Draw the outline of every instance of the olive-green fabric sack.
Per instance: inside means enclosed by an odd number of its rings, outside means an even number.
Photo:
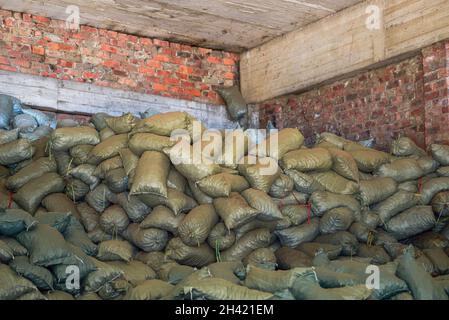
[[[172,238],[168,243],[166,249],[166,254],[169,258],[174,260],[180,264],[182,264],[194,267],[202,267],[214,262],[215,262],[216,258],[213,250],[209,246],[208,244],[204,243],[199,246],[189,246],[183,243],[180,238]]]
[[[45,224],[50,226],[56,229],[58,232],[63,233],[66,229],[70,222],[72,216],[71,212],[47,212],[39,211],[35,214],[34,218],[38,220],[40,224]]]
[[[320,148],[315,148],[311,149],[300,149],[286,153],[283,157],[280,163],[283,169],[294,169],[302,172],[317,171],[326,171],[331,169],[333,164],[332,159],[330,152],[326,149]]]
[[[169,232],[176,236],[177,236],[178,232],[178,228],[185,216],[185,214],[181,213],[177,215],[174,214],[173,211],[166,207],[161,205],[154,208],[145,218],[140,224],[140,227],[144,229],[149,228],[158,228]]]
[[[163,250],[166,246],[169,238],[167,231],[155,228],[148,228],[144,229],[140,228],[138,224],[130,224],[127,229],[123,233],[123,237],[134,244],[138,248],[146,252],[159,251]]]
[[[402,240],[414,236],[431,229],[435,226],[436,220],[431,206],[415,206],[397,215],[388,221],[385,225],[385,229],[394,237],[399,240]]]
[[[279,240],[283,246],[294,248],[295,247],[302,243],[312,241],[318,236],[319,232],[319,219],[313,218],[310,223],[306,222],[301,225],[288,228],[281,230],[277,230],[273,233],[279,238]]]
[[[262,291],[267,292],[275,293],[286,289],[290,289],[293,285],[297,277],[306,272],[310,272],[312,270],[309,268],[295,268],[287,271],[281,270],[277,271],[273,271],[260,268],[252,265],[248,265],[246,271],[246,276],[244,284],[248,288]]]
[[[21,232],[25,230],[30,230],[34,228],[39,222],[34,218],[27,212],[20,209],[6,209],[4,210],[0,210],[0,234],[7,236],[14,236]]]
[[[44,198],[42,201],[42,206],[46,208],[50,212],[71,212],[73,216],[80,220],[80,215],[73,201],[68,198],[65,194],[61,193],[52,193]]]
[[[19,189],[27,183],[32,180],[41,176],[46,173],[53,172],[57,172],[57,166],[55,160],[50,158],[40,158],[30,164],[17,172],[17,173],[9,177],[6,182],[6,187],[10,190],[15,191]]]
[[[86,184],[92,189],[96,187],[100,181],[99,178],[94,175],[95,169],[97,168],[93,165],[87,164],[82,164],[70,170],[70,175],[73,177],[82,181]]]
[[[119,261],[112,261],[107,263],[119,269],[123,272],[123,276],[125,280],[132,284],[130,285],[136,286],[148,280],[156,279],[157,275],[156,272],[147,265],[137,260],[134,260],[129,262]]]
[[[311,194],[317,191],[325,191],[325,187],[322,185],[310,175],[300,172],[296,170],[285,170],[285,174],[289,177],[294,181],[294,186],[296,191],[301,192],[307,194]]]
[[[434,196],[438,193],[442,191],[449,191],[449,178],[447,177],[438,177],[440,178],[436,178],[430,179],[424,182],[422,186],[421,195],[421,200],[422,204],[426,205],[430,203]]]
[[[275,255],[273,250],[270,248],[258,248],[252,252],[243,259],[243,263],[246,265],[252,265],[261,268],[269,270],[275,270],[277,266],[277,259]]]
[[[176,144],[176,140],[172,140],[168,137],[150,133],[136,133],[130,138],[129,143],[129,148],[132,152],[138,156],[140,156],[146,151],[155,151],[162,152],[166,148],[171,148]]]
[[[167,198],[161,196],[150,194],[143,194],[138,196],[139,199],[147,205],[151,207],[155,207],[159,205],[164,205],[172,210],[176,215],[182,213],[186,212],[192,209],[197,206],[196,201],[183,193],[175,189],[168,188],[167,194]]]
[[[253,219],[260,213],[257,209],[250,207],[244,198],[240,194],[236,193],[231,193],[230,198],[218,198],[214,199],[213,204],[216,210],[218,215],[222,218],[225,224],[228,229],[234,229],[240,226]]]
[[[28,293],[37,292],[37,288],[33,284],[32,282],[20,276],[15,272],[7,265],[0,264],[0,300],[14,300]]]
[[[0,238],[0,263],[7,263],[10,261],[14,259],[14,253],[12,249],[3,241]]]
[[[76,165],[84,164],[88,162],[90,151],[95,147],[92,145],[79,145],[72,147],[70,150],[70,156],[73,158],[72,162]]]
[[[347,195],[343,195],[335,194],[325,191],[318,191],[313,193],[309,200],[313,214],[317,216],[321,216],[327,211],[334,208],[341,207],[346,207],[350,209],[358,216],[360,213],[360,204],[353,196]]]
[[[14,200],[25,210],[33,214],[37,209],[42,200],[48,195],[52,193],[56,193],[64,191],[65,186],[65,182],[58,174],[54,172],[49,172],[51,173],[46,173],[39,177],[30,181],[20,188],[17,193],[13,195]]]
[[[281,174],[274,182],[271,187],[269,193],[270,196],[277,198],[282,198],[288,195],[293,189],[295,185],[293,179],[288,176],[284,174]]]
[[[12,253],[13,258],[14,257],[23,256],[27,256],[28,252],[26,248],[21,245],[17,240],[11,237],[0,236],[0,241],[1,241],[7,246],[8,246]]]
[[[11,165],[22,161],[28,159],[32,158],[36,150],[29,140],[23,139],[19,139],[5,144],[0,145],[0,165]]]
[[[101,113],[97,113],[93,115],[91,119],[91,123],[95,126],[96,130],[100,131],[105,128],[107,127],[106,119],[110,117],[111,116],[106,113],[102,112]]]
[[[119,151],[124,148],[128,146],[128,134],[118,134],[120,135],[115,135],[103,141],[98,144],[90,151],[88,163],[90,164],[97,165],[101,162],[119,155]]]
[[[359,190],[359,186],[356,182],[349,180],[345,178],[333,171],[328,171],[324,172],[314,172],[309,175],[314,179],[320,184],[325,187],[326,190],[334,193],[351,195],[357,193]]]
[[[411,246],[406,249],[404,254],[398,259],[397,275],[406,282],[415,299],[420,300],[447,300],[448,298],[443,288],[435,283],[430,274],[427,273],[422,266],[415,259],[415,253],[413,247]]]
[[[332,169],[334,171],[338,174],[347,179],[351,180],[355,182],[359,182],[359,173],[357,164],[351,154],[345,151],[341,150],[337,148],[328,148],[327,150],[330,152],[332,159],[333,164]]]
[[[256,229],[248,232],[235,242],[230,248],[226,250],[221,252],[221,261],[241,261],[249,254],[255,249],[267,247],[271,244],[274,239],[274,237],[267,228],[262,228],[260,229]]]
[[[249,188],[249,184],[244,177],[238,175],[234,175],[226,173],[221,173],[204,178],[196,183],[202,192],[213,198],[222,197],[228,197],[231,192],[241,192],[244,190]]]
[[[390,155],[384,152],[379,151],[371,149],[365,149],[360,150],[350,151],[349,152],[355,160],[360,171],[367,173],[375,172],[382,165],[390,161]]]
[[[0,145],[1,145],[17,140],[19,137],[19,130],[17,127],[16,129],[10,130],[4,130],[0,129]]]
[[[82,126],[78,127],[71,127],[59,128],[53,131],[51,138],[51,146],[53,150],[58,151],[63,151],[68,150],[73,147],[79,145],[96,145],[100,142],[100,138],[98,133],[94,128],[86,126]]]
[[[106,284],[121,277],[122,277],[123,273],[120,269],[99,260],[90,257],[91,260],[96,267],[96,271],[91,272],[87,276],[83,281],[82,285],[86,292],[97,292]]]
[[[118,205],[112,205],[105,210],[101,215],[99,220],[99,224],[104,231],[109,234],[114,235],[119,234],[125,230],[129,224],[129,219],[126,213],[122,207]]]
[[[126,113],[121,116],[117,117],[109,117],[105,118],[105,121],[108,127],[113,130],[115,134],[122,134],[130,132],[134,127],[136,125],[137,121],[136,117],[130,113]]]
[[[393,141],[390,148],[391,153],[396,156],[402,156],[400,157],[409,156],[425,156],[426,152],[422,149],[417,146],[410,138],[406,137],[401,137],[396,140]]]
[[[42,290],[53,290],[53,277],[50,271],[45,268],[31,264],[28,257],[24,256],[20,256],[15,258],[9,265],[17,274],[26,278],[32,282],[36,287]]]
[[[440,163],[440,165],[444,166],[448,166],[449,164],[449,146],[445,145],[436,144],[432,144],[430,148],[431,149],[432,157]]]
[[[215,248],[221,251],[225,250],[229,248],[235,243],[236,239],[236,235],[234,231],[228,230],[223,222],[220,222],[215,225],[210,232],[207,241],[211,248]]]
[[[127,190],[129,181],[128,176],[123,168],[117,168],[106,173],[104,182],[109,188],[113,193],[119,193],[124,192]]]
[[[173,131],[179,129],[188,130],[191,125],[194,118],[185,112],[168,112],[154,115],[148,118],[138,121],[131,134],[142,132],[147,133],[151,133],[164,136],[170,136]]]
[[[129,291],[127,295],[125,296],[124,300],[158,300],[167,295],[173,290],[174,286],[170,283],[155,279],[149,280],[143,282]]]
[[[186,193],[190,193],[193,198],[200,204],[209,204],[213,202],[213,198],[204,193],[197,185],[197,184],[191,181],[187,180],[188,188],[187,190],[186,188]]]
[[[337,208],[334,208],[324,213],[320,220],[319,225],[319,230],[321,234],[332,234],[339,231],[344,231],[348,230],[351,225],[354,221],[354,215],[353,211],[346,207],[341,207]]]
[[[107,173],[112,170],[119,168],[124,168],[123,164],[122,159],[120,156],[116,156],[101,162],[99,165],[97,165],[93,175],[101,179],[104,179]]]
[[[186,298],[214,300],[268,300],[273,298],[273,294],[261,291],[249,289],[246,287],[237,285],[225,280],[217,278],[207,278],[200,281],[190,283],[189,285],[184,287],[184,293]]]
[[[241,194],[250,206],[255,209],[259,212],[257,218],[261,220],[268,221],[280,220],[284,217],[275,202],[265,192],[255,189],[251,188],[244,190]]]
[[[315,242],[329,244],[337,245],[342,247],[341,254],[345,256],[354,256],[357,252],[359,247],[359,243],[356,237],[352,234],[346,231],[339,231],[333,234],[323,235],[318,236],[315,240]]]
[[[300,131],[296,128],[286,128],[271,134],[266,139],[252,149],[248,151],[248,154],[251,155],[263,157],[267,156],[271,157],[275,159],[280,159],[287,153],[291,151],[299,149],[303,145],[304,141],[304,137]],[[278,148],[275,150],[270,150],[272,142],[274,147]]]
[[[238,164],[238,170],[240,175],[244,176],[251,187],[262,191],[266,193],[270,191],[272,184],[277,180],[281,173],[280,169],[277,162],[272,158],[258,158],[256,164],[247,164],[250,158],[245,158],[245,164]]]
[[[378,203],[372,208],[379,216],[382,222],[386,223],[392,218],[396,215],[414,206],[418,205],[420,200],[419,196],[414,193],[409,192],[400,190],[398,192],[383,201]]]
[[[124,210],[128,216],[131,221],[140,223],[144,220],[146,216],[150,213],[151,209],[144,203],[137,198],[139,197],[129,196],[128,192],[124,192],[116,195],[117,204],[121,206]]]
[[[131,195],[144,194],[153,194],[164,197],[168,197],[167,184],[167,179],[170,168],[170,159],[162,153],[155,151],[146,151],[141,157],[136,168],[135,175],[130,193]]]
[[[17,236],[17,240],[30,252],[30,262],[33,264],[46,267],[51,265],[76,263],[76,260],[71,249],[70,249],[69,245],[58,231],[49,225],[40,224],[31,230],[22,232]]]
[[[66,241],[81,249],[84,253],[90,256],[95,256],[98,250],[97,246],[90,240],[81,223],[72,215],[69,220],[67,228],[63,231],[63,235]]]
[[[219,217],[215,211],[214,206],[210,204],[207,204],[198,206],[190,211],[181,222],[178,227],[178,232],[179,236],[184,243],[191,246],[199,245],[205,242],[211,230],[219,221]]]
[[[235,121],[240,119],[246,115],[248,111],[247,110],[247,106],[245,101],[240,91],[238,86],[234,86],[230,87],[217,88],[216,90],[223,99],[225,100],[227,108],[228,113],[231,119]]]
[[[83,200],[85,196],[89,193],[90,189],[89,185],[86,184],[82,181],[78,179],[68,179],[66,186],[65,192],[66,196],[74,202],[75,202]]]
[[[399,159],[387,164],[383,164],[376,173],[382,177],[390,177],[394,179],[398,183],[404,182],[410,180],[415,180],[425,175],[417,160],[411,159]]]
[[[114,195],[108,187],[104,184],[99,184],[99,185],[87,194],[85,199],[88,204],[98,212],[101,213],[110,205],[112,199],[113,200],[114,199]]]
[[[100,243],[98,249],[97,259],[104,261],[122,261],[129,262],[134,254],[134,250],[132,246],[128,241],[116,240],[108,240]]]
[[[367,206],[383,201],[397,192],[397,184],[392,178],[386,177],[379,177],[369,180],[364,180],[360,182],[360,192],[359,197],[363,206]]]

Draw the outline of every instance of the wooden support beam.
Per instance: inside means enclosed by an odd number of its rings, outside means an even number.
[[[105,112],[115,116],[126,112],[130,112],[138,115],[149,108],[159,112],[182,111],[188,112],[204,123],[206,127],[220,129],[235,128],[237,124],[229,120],[225,106],[219,105],[212,105],[190,101],[115,89],[84,83],[62,80],[5,71],[0,71],[0,94],[7,94],[18,98],[27,105],[55,111],[79,114],[93,114],[99,112]]]
[[[436,42],[449,38],[449,0],[368,0],[271,41],[261,46],[244,53],[240,62],[242,92],[248,103],[261,102],[282,95],[304,91],[321,84],[325,83],[384,64],[417,51]]]

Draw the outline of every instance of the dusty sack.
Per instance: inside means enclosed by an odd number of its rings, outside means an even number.
[[[224,100],[225,100],[228,112],[232,120],[239,120],[247,114],[247,106],[245,101],[238,87],[239,86],[231,86],[233,87],[218,88],[217,91]]]
[[[338,231],[344,231],[348,229],[354,221],[354,216],[353,211],[345,207],[341,207],[339,208],[334,208],[326,212],[321,218],[319,224],[319,229],[321,234],[332,234]]]
[[[225,173],[222,173],[214,175],[205,178],[197,182],[198,188],[209,196],[214,198],[221,197],[228,197],[231,192],[241,192],[244,190],[249,188],[249,185],[245,178],[242,177],[242,176]]]
[[[137,121],[137,119],[130,113],[126,113],[121,116],[117,117],[108,117],[104,119],[108,127],[113,130],[115,134],[121,134],[130,132],[134,127]]]
[[[383,201],[392,195],[397,192],[397,183],[391,178],[373,178],[375,179],[361,181],[360,184],[360,195],[359,195],[362,205],[366,206]]]
[[[158,228],[169,232],[177,236],[178,232],[178,228],[186,215],[182,213],[175,215],[173,211],[166,207],[161,205],[154,208],[153,209],[149,215],[147,215],[145,219],[140,223],[140,227],[144,229],[149,228]]]
[[[99,143],[90,151],[89,155],[89,159],[88,163],[95,165],[97,165],[101,162],[108,159],[112,158],[118,155],[120,150],[127,147],[128,143],[128,134],[118,134],[120,135],[115,135]]]
[[[58,151],[64,151],[78,145],[96,145],[100,142],[100,138],[98,132],[94,128],[85,126],[79,127],[73,127],[59,128],[53,131],[51,138],[51,146],[53,150]]]
[[[33,162],[29,165],[20,170],[15,174],[7,179],[6,183],[6,187],[11,190],[18,190],[24,185],[31,180],[39,177],[45,173],[52,172],[56,172],[57,168],[56,163],[54,159],[46,158],[40,158]]]
[[[282,245],[293,248],[297,246],[302,243],[307,242],[313,241],[319,233],[319,219],[313,218],[310,223],[306,222],[301,225],[281,230],[278,230],[274,232],[279,239]]]
[[[449,178],[445,177],[438,177],[440,178],[436,178],[430,179],[423,183],[422,187],[421,196],[421,200],[422,204],[426,205],[429,204],[433,197],[438,193],[442,191],[446,191],[449,190]]]
[[[400,183],[405,181],[418,179],[424,175],[424,172],[417,161],[413,159],[400,159],[394,161],[391,163],[382,165],[379,169],[377,173],[380,176],[385,177],[389,177],[393,178],[396,182]]]
[[[0,165],[11,165],[20,162],[24,160],[29,159],[33,156],[36,150],[34,146],[27,140],[23,139],[19,139],[8,143],[0,145]]]
[[[129,147],[132,152],[138,156],[142,155],[146,151],[157,151],[162,152],[166,148],[171,148],[176,144],[176,140],[172,140],[168,137],[154,134],[150,133],[136,133],[130,138],[129,143]]]
[[[351,195],[357,193],[359,190],[359,185],[353,181],[347,179],[341,176],[333,171],[327,171],[325,172],[321,172],[311,173],[310,176],[314,179],[320,184],[325,187],[326,190],[334,193]]]
[[[278,207],[268,195],[262,191],[255,189],[251,189],[244,190],[241,194],[250,206],[255,209],[259,212],[258,219],[262,220],[267,221],[279,220],[283,218],[282,214]]]
[[[329,148],[328,150],[331,155],[333,164],[332,169],[337,173],[343,177],[356,182],[359,182],[359,175],[358,168],[357,164],[351,154],[345,151],[341,150],[337,148]]]
[[[215,255],[213,251],[207,244],[203,243],[202,245],[193,247],[194,246],[188,246],[182,242],[181,238],[172,238],[169,242],[166,248],[166,255],[170,258],[181,264],[182,264],[194,267],[202,267],[207,265],[215,261]]]
[[[205,242],[211,230],[218,222],[219,218],[215,211],[214,206],[210,204],[204,204],[206,205],[201,205],[193,209],[188,213],[180,224],[178,228],[179,236],[184,243],[191,246],[199,245]]]
[[[292,191],[294,187],[294,183],[293,179],[288,176],[284,174],[281,174],[274,182],[271,187],[269,193],[270,196],[277,198],[282,198],[286,196]]]
[[[399,139],[395,140],[392,142],[390,150],[393,155],[402,157],[415,155],[416,156],[422,156],[426,155],[426,152],[422,149],[417,146],[410,138],[406,137],[400,137]]]
[[[312,194],[316,191],[325,191],[325,187],[322,185],[316,180],[311,176],[295,170],[285,170],[285,174],[291,178],[294,182],[294,186],[296,191],[308,194]]]
[[[360,213],[360,203],[353,197],[349,195],[339,195],[324,191],[320,191],[313,193],[308,202],[311,204],[311,209],[314,214],[318,216],[322,216],[325,212],[331,209],[339,207],[346,207],[350,209],[357,215]]]
[[[63,191],[65,186],[63,179],[57,174],[53,172],[45,174],[38,178],[32,180],[23,186],[13,197],[16,202],[23,208],[30,213],[34,213],[43,199],[49,194]]]
[[[382,165],[389,162],[390,158],[389,154],[379,151],[371,149],[365,149],[360,150],[350,151],[349,152],[355,160],[360,171],[364,172],[369,173],[376,171]]]
[[[393,217],[390,221],[385,224],[385,229],[393,236],[399,240],[405,239],[410,237],[416,235],[433,228],[436,222],[435,217],[432,210],[432,207],[428,206],[417,206],[409,209]]]
[[[147,205],[151,207],[155,207],[159,205],[164,205],[169,208],[177,215],[188,211],[192,209],[197,206],[196,201],[183,193],[175,189],[169,188],[168,189],[166,198],[161,196],[150,194],[142,194],[137,197]]]
[[[238,227],[255,218],[260,212],[256,209],[250,207],[244,198],[240,194],[236,193],[231,193],[230,198],[218,198],[213,200],[213,204],[215,208],[217,213],[223,220],[225,224],[228,229],[233,229]]]
[[[419,203],[419,197],[415,193],[399,190],[398,192],[383,201],[376,204],[373,209],[379,216],[382,222],[385,223],[389,221],[393,217],[403,211],[415,206]]]
[[[438,161],[442,166],[448,166],[449,164],[449,147],[445,145],[436,144],[432,144],[430,148],[431,149],[432,157]]]
[[[302,172],[315,171],[326,171],[332,169],[332,159],[331,155],[327,149],[319,148],[312,149],[300,149],[286,153],[280,162],[283,169],[295,169]]]
[[[243,260],[246,256],[256,249],[265,247],[269,246],[273,239],[273,238],[269,230],[263,228],[250,231],[234,243],[230,248],[226,250],[221,252],[221,261],[239,261]]]

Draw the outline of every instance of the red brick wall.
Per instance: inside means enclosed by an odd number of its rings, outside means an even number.
[[[360,140],[375,138],[379,148],[387,149],[393,139],[401,135],[409,136],[423,148],[433,142],[449,143],[449,132],[448,128],[449,118],[448,98],[449,78],[449,41],[423,49],[421,54],[398,63],[374,70],[315,89],[301,94],[284,96],[259,104],[261,120],[261,126],[265,126],[268,120],[275,120],[279,128],[288,127],[298,127],[305,135],[308,143],[314,142],[314,134],[327,131],[336,133],[350,139]]]
[[[195,47],[153,39],[133,36],[108,30],[82,26],[79,32],[67,30],[64,21],[50,19],[45,17],[0,10],[0,70],[5,70],[75,81],[95,83],[97,85],[202,102],[217,104],[224,103],[214,90],[217,85],[231,86],[239,81],[238,67],[239,55],[227,52]]]
[[[437,44],[422,51],[423,55],[424,87],[424,96],[426,116],[426,121],[425,123],[427,144],[434,141],[449,144],[449,107],[448,103],[449,93],[449,41]]]

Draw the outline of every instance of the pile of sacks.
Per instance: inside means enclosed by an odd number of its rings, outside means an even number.
[[[278,151],[255,147],[245,151],[244,161],[224,164],[211,163],[193,164],[180,163],[170,135],[179,128],[190,133],[195,119],[183,112],[172,112],[139,119],[130,114],[116,117],[96,113],[88,126],[58,128],[37,144],[25,139],[4,138],[6,132],[0,132],[0,299],[329,299],[447,299],[449,290],[449,224],[449,146],[431,145],[431,156],[406,137],[394,141],[390,153],[375,150],[328,133],[321,134],[315,147],[306,148],[302,134],[296,129],[285,129],[276,134],[279,144]],[[263,157],[279,159],[279,167],[271,174],[262,174]],[[255,164],[246,160],[255,154],[263,155]],[[271,135],[262,145],[270,145]]]

